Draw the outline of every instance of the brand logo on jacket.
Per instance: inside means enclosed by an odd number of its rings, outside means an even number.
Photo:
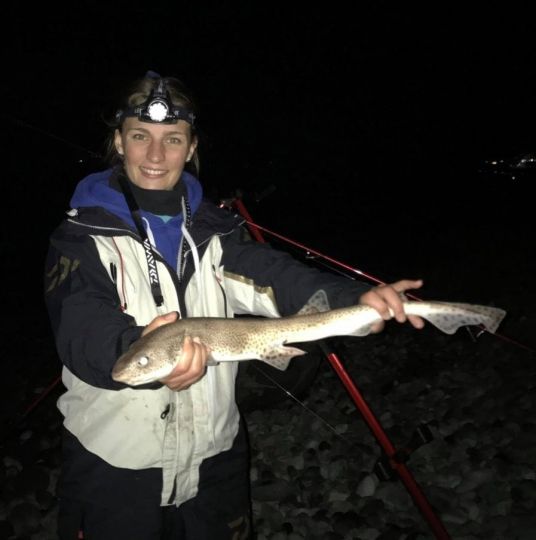
[[[148,238],[146,238],[143,243],[144,249],[145,249],[148,266],[150,282],[152,284],[158,284],[159,282],[158,275],[155,262],[150,243]]]

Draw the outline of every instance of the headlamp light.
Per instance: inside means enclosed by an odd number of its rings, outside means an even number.
[[[124,110],[119,110],[116,114],[116,120],[118,124],[122,123],[126,117],[137,117],[142,122],[171,124],[179,120],[183,120],[193,126],[195,119],[195,115],[190,109],[173,104],[165,83],[165,79],[159,78],[157,83],[144,103],[134,107],[130,107]]]

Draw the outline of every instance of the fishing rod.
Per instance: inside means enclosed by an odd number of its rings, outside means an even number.
[[[246,209],[243,202],[239,197],[226,199],[220,203],[220,207],[230,204],[237,209],[245,220],[245,223],[252,234],[257,239],[261,236],[266,243],[261,233],[265,233],[285,243],[305,252],[307,258],[311,259],[316,257],[322,259],[335,266],[351,274],[363,277],[378,285],[385,285],[386,282],[366,272],[325,254],[283,235],[256,223]],[[492,335],[534,354],[536,354],[536,349],[533,348],[496,331]],[[406,297],[416,301],[422,301],[422,298],[410,292],[404,292]],[[480,330],[475,336],[469,331],[472,338],[478,338],[483,332],[488,332],[483,326],[479,326]],[[348,274],[343,273],[346,277],[351,278]]]
[[[410,452],[396,449],[354,382],[344,367],[337,354],[329,348],[324,340],[319,340],[320,347],[335,372],[339,377],[386,456],[387,460],[378,460],[379,470],[387,465],[397,474],[438,540],[452,540],[443,524],[434,511],[422,490],[405,464]],[[261,232],[268,233],[293,245],[305,250],[308,254],[319,256],[346,269],[369,279],[378,284],[385,284],[381,280],[360,270],[356,269],[282,236],[254,223],[240,196],[224,201],[219,205],[235,208],[244,218],[249,229],[256,240],[262,243],[267,243]],[[390,470],[385,474],[390,477]]]
[[[393,474],[397,474],[438,540],[450,540],[449,534],[429,503],[425,495],[405,463],[413,451],[422,445],[432,440],[432,436],[427,426],[420,426],[412,437],[406,448],[398,449],[393,445],[379,421],[372,411],[361,393],[345,369],[337,354],[329,348],[323,339],[319,344],[322,351],[339,378],[384,452],[384,456],[377,461],[375,468],[375,472],[380,479],[391,479]],[[260,225],[254,222],[242,200],[240,192],[233,198],[222,201],[219,207],[226,207],[238,210],[244,219],[246,224],[252,235],[258,242],[266,243],[263,232],[305,252],[308,258],[319,258],[351,274],[363,277],[379,285],[386,283],[382,280],[370,274],[331,257]],[[501,334],[495,333],[497,337],[532,353],[536,353],[534,349]],[[475,335],[468,329],[470,337],[474,341],[487,330],[482,325],[479,332]],[[422,299],[411,293],[406,293],[407,297],[418,301]],[[343,273],[346,277],[351,278],[348,274]]]
[[[56,141],[58,141],[71,148],[85,153],[93,159],[101,159],[103,158],[102,154],[98,153],[50,132],[42,128],[29,123],[22,119],[4,111],[0,111],[1,116],[15,124],[29,130],[45,136]]]

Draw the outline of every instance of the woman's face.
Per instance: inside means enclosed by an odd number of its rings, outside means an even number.
[[[144,189],[171,190],[179,180],[186,162],[190,160],[197,145],[196,137],[192,140],[190,125],[185,120],[180,120],[173,124],[161,124],[142,122],[136,117],[127,117],[124,122],[121,131],[116,130],[114,140],[116,149],[119,154],[124,156],[124,165],[127,175],[134,184]]]

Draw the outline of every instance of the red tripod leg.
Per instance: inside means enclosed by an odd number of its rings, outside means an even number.
[[[395,458],[396,450],[383,429],[379,422],[345,369],[335,353],[329,351],[323,342],[321,342],[321,347],[331,365],[341,380],[373,434],[389,459],[392,467],[398,474],[415,503],[432,530],[435,536],[439,540],[450,540],[450,536],[442,523],[433,510],[427,499],[411,473],[404,463],[398,462]]]
[[[406,466],[395,459],[396,450],[377,419],[339,360],[336,354],[328,350],[324,342],[319,343],[328,360],[343,383],[384,452],[388,457],[392,467],[397,473],[438,540],[452,540],[442,523],[436,515],[421,489]],[[249,229],[258,242],[266,242],[258,227],[252,225],[253,221],[240,197],[236,197],[232,202],[242,216],[247,220]]]

